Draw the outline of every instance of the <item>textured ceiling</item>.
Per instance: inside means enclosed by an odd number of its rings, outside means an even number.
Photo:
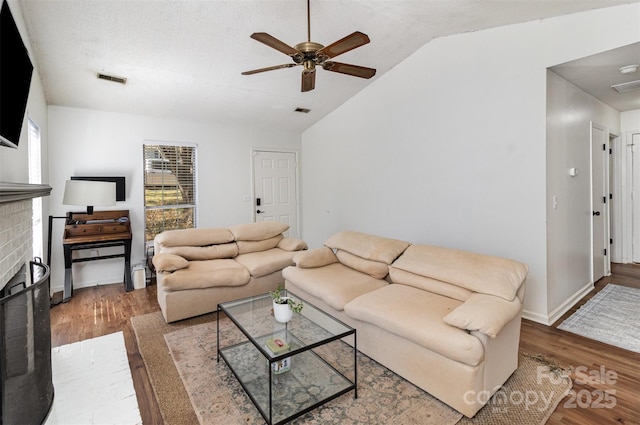
[[[631,82],[640,80],[640,70],[629,74],[622,74],[619,68],[630,65],[640,65],[640,42],[608,51],[555,66],[551,68],[552,71],[586,91],[603,102],[612,106],[619,111],[624,111],[640,109],[640,90],[623,93],[619,93],[610,87],[611,85]]]
[[[10,5],[21,7],[39,70],[42,77],[48,104],[200,121],[207,120],[301,132],[340,105],[433,38],[637,1],[633,0],[437,0],[418,1],[311,0],[311,40],[327,45],[357,30],[369,35],[371,43],[340,56],[337,61],[377,68],[377,75],[369,80],[318,70],[315,91],[300,93],[300,66],[248,76],[241,76],[242,71],[291,62],[289,57],[249,38],[253,32],[266,32],[292,46],[307,39],[306,1],[302,0],[221,1],[209,0],[10,0]],[[96,72],[127,78],[127,85],[96,79]],[[293,112],[296,107],[312,109],[308,114]]]

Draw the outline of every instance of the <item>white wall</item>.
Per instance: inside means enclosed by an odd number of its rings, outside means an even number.
[[[334,232],[345,229],[359,230],[421,243],[437,244],[508,257],[525,262],[530,266],[525,307],[528,316],[544,322],[550,311],[547,298],[546,175],[546,68],[557,64],[638,41],[640,5],[634,4],[437,39],[428,44],[302,135],[302,159],[303,238],[312,246],[318,246]]]
[[[620,126],[622,132],[629,131],[635,131],[640,130],[640,110],[636,110],[632,111],[628,111],[621,113],[621,122]]]
[[[590,134],[591,122],[608,129],[610,133],[620,134],[620,113],[552,72],[548,70],[547,87],[547,251],[548,286],[547,303],[551,323],[558,318],[573,304],[593,288],[591,250],[592,216],[591,193],[591,153]],[[569,176],[568,169],[577,167],[578,175],[574,177]],[[557,202],[555,209],[552,202],[555,195]]]
[[[619,246],[621,261],[628,263],[640,261],[640,160],[639,149],[637,141],[640,133],[640,110],[635,110],[621,113],[621,136],[617,142],[618,151],[614,153],[619,160],[619,166],[625,170],[620,179],[620,185],[624,189],[619,194],[618,204],[619,208],[618,214],[622,219],[623,224],[619,230],[621,236]],[[618,241],[614,238],[614,243]]]
[[[223,226],[252,221],[253,204],[243,201],[243,196],[251,194],[251,147],[275,147],[300,149],[300,135],[260,131],[250,128],[232,128],[210,122],[191,122],[54,106],[49,108],[50,172],[50,183],[53,188],[51,198],[51,214],[63,217],[68,210],[79,211],[83,209],[61,205],[65,181],[73,175],[124,175],[127,181],[127,200],[110,209],[129,209],[133,235],[132,264],[142,262],[144,253],[143,167],[142,146],[145,141],[163,141],[195,143],[198,147],[199,227]],[[74,264],[74,288],[122,281],[122,258]],[[64,275],[63,253],[61,242],[63,226],[62,219],[54,222],[53,244],[52,291],[62,290]]]

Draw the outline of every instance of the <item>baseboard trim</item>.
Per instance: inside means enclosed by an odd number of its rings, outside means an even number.
[[[529,320],[549,326],[553,325],[560,318],[585,296],[595,288],[594,283],[587,283],[548,315],[547,316],[537,313],[525,310],[523,310],[522,317],[525,319]]]
[[[522,318],[525,319],[539,323],[545,325],[549,325],[547,317],[541,314],[525,310],[523,310],[522,314]]]
[[[578,302],[585,296],[595,288],[594,284],[590,282],[585,285],[581,288],[563,303],[554,310],[549,316],[550,326],[554,323],[564,315],[568,311]]]

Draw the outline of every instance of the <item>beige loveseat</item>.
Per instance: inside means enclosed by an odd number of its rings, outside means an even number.
[[[167,323],[215,311],[219,303],[268,292],[283,284],[282,269],[293,264],[292,257],[299,251],[307,248],[306,243],[301,240],[283,236],[290,226],[277,222],[261,222],[236,225],[228,228],[212,228],[173,230],[160,233],[154,239],[155,254],[152,260],[157,273],[157,298],[164,317]]]
[[[287,289],[357,329],[357,349],[468,417],[474,416],[517,368],[521,316],[527,266],[517,261],[429,245],[413,245],[407,242],[346,230],[330,237],[322,247],[299,253],[294,257],[295,265],[282,270]]]

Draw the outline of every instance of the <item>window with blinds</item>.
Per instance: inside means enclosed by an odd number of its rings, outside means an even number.
[[[29,183],[34,184],[42,184],[41,169],[41,134],[40,129],[36,122],[29,117],[27,120],[28,126],[28,155],[29,177]],[[43,227],[42,198],[38,197],[32,199],[32,213],[33,257],[44,258],[43,239],[44,229]]]
[[[143,144],[144,165],[145,241],[150,243],[157,234],[165,230],[195,228],[197,224],[196,145],[148,144]]]

